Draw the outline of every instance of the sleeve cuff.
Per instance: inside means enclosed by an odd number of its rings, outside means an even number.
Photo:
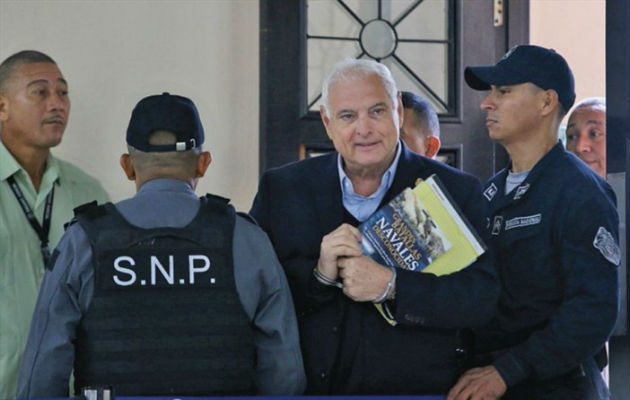
[[[493,363],[493,365],[497,370],[506,384],[508,388],[512,387],[528,378],[533,372],[533,368],[523,362],[518,360],[512,353],[508,352],[498,357]]]
[[[311,273],[309,279],[307,286],[307,297],[312,305],[321,304],[325,303],[333,299],[340,291],[338,287],[333,285],[323,283],[316,278],[315,274]]]

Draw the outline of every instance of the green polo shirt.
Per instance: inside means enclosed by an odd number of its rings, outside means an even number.
[[[51,155],[47,159],[45,172],[38,193],[34,188],[27,173],[18,163],[0,140],[0,399],[15,397],[18,368],[27,337],[33,311],[44,269],[40,248],[40,241],[36,233],[29,223],[7,181],[8,177],[13,176],[41,225],[46,195],[55,187],[49,236],[49,245],[52,250],[56,246],[64,231],[63,225],[73,217],[73,209],[77,206],[95,200],[101,203],[108,201],[107,194],[99,182],[69,163],[57,159]]]

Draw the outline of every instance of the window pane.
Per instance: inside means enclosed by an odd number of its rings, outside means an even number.
[[[399,60],[390,68],[400,90],[405,90],[421,94],[433,103],[439,113],[446,113],[447,109],[444,104],[448,104],[448,48],[446,44],[432,43],[399,43],[396,55]]]
[[[335,62],[348,57],[372,58],[384,63],[391,69],[400,89],[418,93],[426,97],[441,115],[456,111],[454,104],[449,104],[449,89],[453,83],[449,81],[455,66],[450,64],[454,61],[449,56],[455,38],[450,37],[449,16],[455,14],[449,10],[455,2],[450,0],[354,0],[307,0],[307,45],[306,97],[309,111],[318,111],[322,78]]]
[[[424,0],[422,3],[396,25],[397,32],[400,39],[448,40],[448,7],[447,0]]]
[[[307,106],[309,111],[319,111],[320,102],[318,98],[321,93],[321,87],[324,76],[336,62],[348,57],[357,57],[361,51],[357,41],[343,41],[321,40],[307,40],[307,55],[308,59],[307,68],[307,86],[308,90],[307,97]]]
[[[343,2],[357,15],[364,23],[374,19],[378,18],[378,0],[344,0]]]
[[[307,31],[309,36],[334,36],[358,38],[361,28],[361,24],[355,19],[335,0],[311,0],[307,2]]]

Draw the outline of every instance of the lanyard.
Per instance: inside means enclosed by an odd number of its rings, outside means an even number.
[[[50,227],[52,209],[54,193],[54,185],[46,198],[43,219],[43,227],[40,225],[35,216],[32,209],[24,197],[23,193],[14,178],[11,175],[7,180],[26,217],[30,224],[37,234],[40,240],[40,248],[44,264],[46,266],[50,258],[50,251],[48,243],[48,238]]]

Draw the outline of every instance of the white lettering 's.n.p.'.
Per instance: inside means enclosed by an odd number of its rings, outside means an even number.
[[[202,273],[208,271],[210,267],[211,263],[208,257],[204,255],[189,255],[189,283],[194,285],[195,279],[195,273]],[[203,261],[203,267],[195,267],[195,261],[199,261],[197,260]],[[214,283],[214,279],[212,279],[210,283]]]
[[[113,276],[113,279],[116,284],[120,286],[128,286],[133,284],[136,280],[136,273],[132,269],[123,267],[121,264],[123,262],[127,262],[129,266],[134,266],[135,262],[132,257],[126,256],[118,256],[114,261],[114,267],[116,271],[129,275],[129,280],[122,280],[116,275]]]

